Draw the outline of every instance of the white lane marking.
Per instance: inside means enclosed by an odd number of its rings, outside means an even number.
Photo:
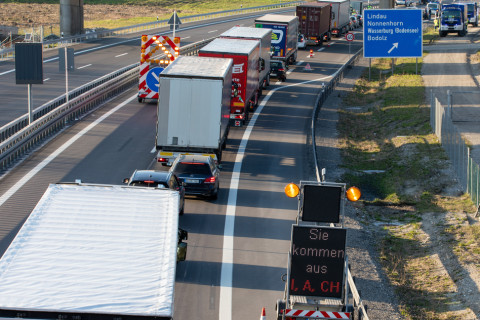
[[[247,143],[256,121],[259,115],[274,92],[281,89],[324,80],[328,78],[335,77],[340,70],[339,68],[333,75],[280,87],[270,90],[267,95],[263,98],[256,111],[250,120],[242,138],[235,160],[232,175],[227,204],[224,231],[224,237],[222,259],[220,286],[219,309],[219,319],[224,320],[232,320],[233,270],[234,234],[235,216],[236,212],[237,192],[239,185],[241,169]]]
[[[79,69],[80,69],[91,66],[93,64],[89,64],[76,68]]]
[[[212,31],[208,31],[208,33],[211,33],[219,31],[217,30],[210,30]]]
[[[149,152],[152,153],[156,153],[156,147],[152,147],[154,148]]]
[[[323,47],[318,50],[316,51],[318,52],[320,52],[326,49]]]
[[[74,136],[53,152],[46,158],[24,176],[8,190],[0,197],[0,207],[14,194],[46,166],[80,138],[108,117],[126,105],[131,101],[138,97],[136,93],[135,95],[129,98],[102,116],[82,130]]]
[[[181,37],[181,40],[183,40],[191,38],[192,37],[189,36],[185,37]]]
[[[298,61],[297,61],[296,65],[300,65],[305,62],[302,60]]]
[[[42,81],[47,81],[51,79],[49,78],[47,78]]]
[[[120,57],[128,54],[129,53],[125,53],[117,55],[114,57]]]

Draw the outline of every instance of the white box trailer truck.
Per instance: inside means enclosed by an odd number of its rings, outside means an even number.
[[[50,184],[46,191],[33,210],[0,260],[0,318],[47,319],[121,319],[125,320],[142,319],[172,319],[174,308],[174,296],[177,250],[179,242],[178,192],[166,189],[78,183]]]
[[[237,39],[254,40],[258,40],[260,44],[260,51],[259,86],[260,90],[265,89],[269,86],[270,82],[270,53],[271,47],[272,33],[271,29],[256,28],[248,27],[232,27],[232,28],[223,33],[218,37],[223,38],[230,38]]]
[[[157,161],[165,165],[171,165],[178,155],[186,153],[193,154],[197,153],[209,155],[220,162],[222,151],[225,146],[229,130],[230,106],[232,91],[232,74],[233,60],[222,58],[210,58],[194,56],[180,56],[160,74],[160,98],[158,102],[157,121],[156,148],[158,150]]]
[[[332,35],[339,37],[349,31],[350,21],[350,0],[317,0],[317,2],[330,4],[332,8],[332,14],[330,30]]]

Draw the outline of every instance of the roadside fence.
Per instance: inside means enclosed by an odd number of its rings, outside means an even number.
[[[464,192],[467,192],[477,209],[475,217],[479,217],[480,191],[480,165],[470,156],[470,148],[461,133],[455,125],[452,118],[452,108],[451,97],[452,93],[449,89],[447,93],[449,98],[447,106],[443,106],[435,95],[432,90],[431,95],[430,118],[430,124],[435,133],[446,152],[452,162],[453,166]]]

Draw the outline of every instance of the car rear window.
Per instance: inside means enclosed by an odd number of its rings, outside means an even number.
[[[150,187],[167,188],[168,188],[168,185],[166,183],[162,183],[151,181],[135,181],[130,184],[132,186]]]
[[[210,169],[208,164],[204,163],[179,162],[176,166],[174,170],[175,174],[179,175],[186,174],[198,174],[209,175],[211,174]]]

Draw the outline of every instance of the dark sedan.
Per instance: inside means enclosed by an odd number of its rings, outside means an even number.
[[[180,196],[179,210],[179,214],[183,215],[184,211],[185,199],[185,190],[184,186],[180,181],[176,175],[171,172],[167,171],[143,170],[136,170],[130,178],[126,178],[122,181],[130,186],[154,187],[159,188],[168,188],[179,192]]]
[[[220,171],[216,163],[212,157],[203,155],[181,155],[176,159],[172,165],[171,171],[176,175],[185,186],[185,191],[187,195],[194,195],[207,197],[211,199],[216,199],[218,195]]]

